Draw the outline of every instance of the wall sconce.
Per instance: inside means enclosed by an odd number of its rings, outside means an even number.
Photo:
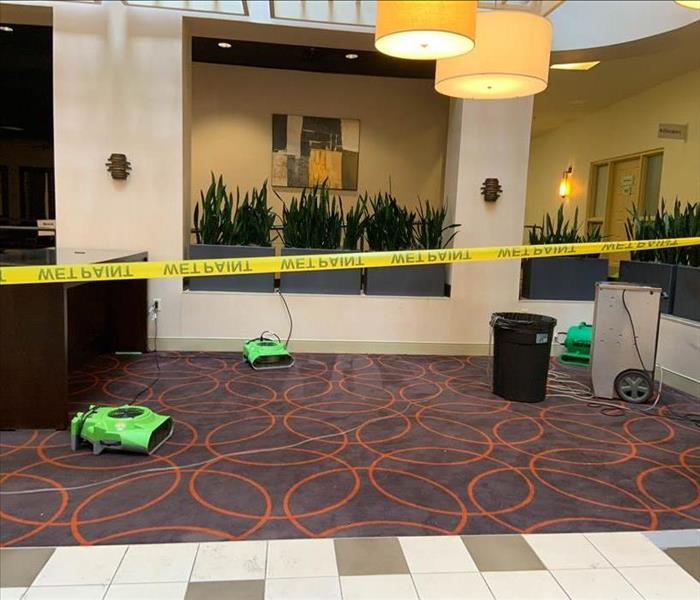
[[[500,196],[502,192],[502,188],[497,178],[486,178],[483,183],[481,188],[481,192],[484,197],[484,200],[488,202],[495,202]]]
[[[572,167],[569,165],[568,169],[563,172],[559,187],[559,195],[563,198],[568,198],[571,193],[571,185]]]
[[[126,158],[126,154],[114,153],[110,155],[107,163],[105,163],[108,171],[111,175],[113,179],[126,180],[131,169],[131,164]]]

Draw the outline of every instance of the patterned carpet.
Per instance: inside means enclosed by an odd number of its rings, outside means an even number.
[[[160,375],[153,355],[117,358],[106,355],[72,377],[73,410],[93,403],[118,405],[133,400],[175,418],[175,435],[153,457],[112,453],[94,457],[88,448],[71,453],[67,431],[20,431],[0,433],[0,490],[5,492],[39,487],[57,490],[37,494],[0,496],[0,542],[4,545],[54,545],[315,537],[671,529],[700,527],[700,430],[691,423],[635,412],[605,411],[569,397],[553,395],[540,404],[510,403],[490,394],[485,358],[342,355],[298,355],[293,370],[254,372],[236,354],[160,353]],[[698,400],[664,389],[664,411],[698,412]],[[557,371],[582,382],[586,371],[556,367]]]

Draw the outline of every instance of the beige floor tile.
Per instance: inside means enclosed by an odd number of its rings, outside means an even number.
[[[184,600],[187,587],[187,582],[169,582],[167,583],[149,583],[123,584],[111,585],[107,591],[104,600]]]
[[[673,560],[668,556],[643,534],[638,532],[608,532],[600,533],[585,534],[587,538],[614,567],[649,566],[669,566],[674,565]]]
[[[54,548],[8,548],[4,549],[0,549],[0,587],[29,587],[54,552]]]
[[[129,546],[111,584],[138,583],[188,582],[197,552],[198,545],[193,543],[165,543],[163,544],[146,544]]]
[[[522,571],[545,570],[545,567],[525,539],[519,535],[474,535],[470,536],[462,536],[462,540],[479,570],[484,571]]]
[[[22,600],[102,600],[107,589],[107,585],[87,585],[75,586],[66,585],[62,586],[52,586],[30,587],[27,591]]]
[[[242,541],[238,542],[222,542],[200,543],[191,576],[191,581],[195,582],[206,581],[227,581],[264,579],[265,575],[267,548],[267,541]]]
[[[351,576],[408,574],[409,570],[398,538],[352,538],[335,539],[335,549],[338,567],[338,571],[341,576]]]
[[[595,547],[588,540],[582,533],[563,533],[561,534],[536,534],[523,536],[547,568],[551,570],[558,569],[581,569],[611,568],[610,564]]]
[[[414,584],[421,600],[493,600],[493,596],[481,574],[474,572],[467,573],[447,573],[413,574]]]
[[[443,573],[477,571],[476,566],[464,544],[458,536],[418,536],[414,537],[400,537],[399,541],[406,561],[411,573]]]
[[[266,578],[322,577],[338,575],[334,545],[332,539],[299,539],[295,540],[281,540],[268,542],[268,550]]]
[[[548,571],[500,571],[482,573],[488,585],[496,600],[568,600],[567,595]]]
[[[624,578],[617,570],[610,568],[606,569],[596,568],[594,569],[553,570],[552,574],[572,600],[643,600],[638,593]]]
[[[698,581],[700,581],[700,547],[691,547],[687,548],[681,547],[676,548],[670,548],[665,551],[674,561]]]
[[[264,580],[254,580],[250,581],[227,581],[205,582],[192,582],[188,585],[185,600],[264,600],[264,594],[265,584]]]
[[[700,584],[684,570],[675,564],[674,566],[641,567],[631,567],[618,569],[620,572],[635,589],[647,600],[700,600]]]
[[[348,576],[340,578],[343,597],[343,600],[418,600],[414,585],[410,575],[395,575]]]
[[[61,547],[57,548],[33,582],[35,586],[56,586],[109,585],[126,551],[127,546],[76,546],[74,547]]]
[[[265,581],[265,600],[341,600],[342,598],[340,587],[340,582],[338,577],[320,577],[316,578],[270,579]]]

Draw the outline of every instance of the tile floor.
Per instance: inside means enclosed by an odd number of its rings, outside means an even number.
[[[308,600],[329,599],[360,600],[418,600],[524,600],[530,598],[538,600],[700,600],[700,529],[682,531],[461,536],[257,541],[44,548],[0,548],[0,600]]]

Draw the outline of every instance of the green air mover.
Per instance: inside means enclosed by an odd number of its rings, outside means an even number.
[[[71,421],[71,449],[76,451],[83,440],[91,444],[95,455],[99,454],[105,449],[152,454],[172,435],[173,422],[171,417],[159,415],[146,407],[126,405],[118,407],[99,407],[91,405],[86,412],[78,412]]]
[[[568,329],[564,343],[566,350],[560,355],[559,360],[562,364],[573,365],[588,365],[590,360],[590,354],[592,335],[592,325],[582,322],[577,325],[573,326]]]
[[[277,339],[271,339],[263,334],[259,337],[246,341],[243,346],[243,355],[254,370],[262,370],[289,368],[294,364],[294,360],[287,350],[285,344],[274,334]]]

